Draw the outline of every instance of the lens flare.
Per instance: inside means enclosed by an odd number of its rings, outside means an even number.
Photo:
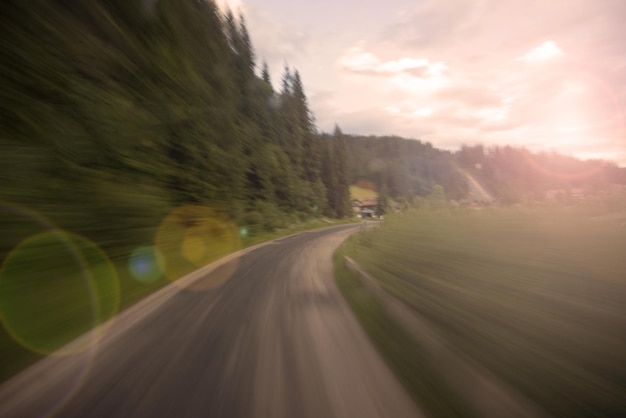
[[[235,223],[224,214],[210,207],[198,205],[188,205],[177,208],[168,215],[159,227],[156,237],[155,248],[163,255],[164,275],[174,282],[178,279],[208,264],[240,249],[241,245],[240,232]],[[214,273],[206,273],[215,277],[199,280],[192,286],[186,287],[195,290],[206,290],[220,285],[230,277],[239,263],[231,261],[225,265],[227,269],[221,267]]]
[[[197,236],[189,235],[184,238],[181,250],[183,255],[186,260],[194,264],[201,263],[204,256],[207,251],[204,241],[201,237]]]
[[[28,349],[41,354],[67,355],[83,350],[95,342],[97,335],[92,339],[84,338],[74,341],[77,337],[114,316],[119,306],[119,287],[115,269],[103,252],[94,244],[85,238],[58,230],[51,230],[26,239],[6,257],[0,273],[0,310],[5,328],[15,340]]]
[[[535,155],[526,154],[526,160],[531,167],[536,171],[546,176],[562,180],[572,180],[587,179],[602,173],[602,170],[606,167],[606,163],[603,161],[595,161],[588,164],[585,170],[574,172],[568,172],[560,171],[541,162],[541,158]]]
[[[64,243],[65,236],[50,222],[32,210],[7,202],[0,202],[0,225],[4,233],[4,245],[13,246],[13,250],[5,258],[4,264],[0,271],[0,289],[3,289],[8,282],[5,274],[9,256],[23,257],[19,251],[20,241],[24,245],[29,237],[36,237],[44,231],[57,237]],[[62,390],[56,398],[50,399],[42,416],[54,416],[77,392],[81,388],[91,369],[92,362],[99,348],[99,344],[93,344],[103,332],[105,328],[101,326],[94,332],[88,333],[74,341],[72,349],[60,350],[53,354],[66,354],[76,352],[70,357],[74,366],[65,370],[65,377]],[[24,345],[24,341],[17,338],[24,330],[18,325],[26,319],[13,316],[17,311],[8,309],[8,316],[2,321],[4,329],[14,339],[16,343]],[[65,249],[75,257],[70,260],[70,264],[79,259],[81,273],[84,269],[85,261],[75,250],[73,246],[68,244]],[[8,296],[4,290],[0,290],[0,320],[3,313],[2,301]],[[26,260],[34,265],[38,259]],[[75,347],[86,347],[81,351],[77,351]],[[91,298],[95,292],[90,292]],[[41,293],[37,291],[34,295]]]
[[[128,268],[132,276],[137,280],[144,283],[151,283],[157,281],[162,276],[165,269],[165,261],[160,251],[152,246],[145,246],[137,249],[132,252],[128,261]]]

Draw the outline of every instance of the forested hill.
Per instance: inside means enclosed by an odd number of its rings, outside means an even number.
[[[609,192],[614,185],[626,185],[626,168],[617,166],[614,162],[602,160],[583,160],[554,152],[532,152],[522,147],[502,146],[487,147],[481,145],[463,146],[456,154],[457,167],[470,172],[482,182],[502,204],[526,203],[542,201],[550,194],[567,195],[575,190],[588,196]]]
[[[31,227],[35,219],[90,238],[114,255],[153,240],[154,229],[173,208],[189,205],[206,205],[251,233],[322,214],[341,217],[350,209],[344,145],[339,137],[317,135],[299,71],[285,67],[280,88],[272,86],[268,68],[257,55],[243,18],[221,13],[212,1],[174,0],[149,1],[137,0],[35,0],[0,2],[0,82],[3,91],[0,101],[0,163],[3,234],[0,244],[2,254],[41,226]]]
[[[397,200],[414,201],[414,197],[423,197],[431,193],[436,185],[442,186],[447,199],[460,200],[472,199],[468,194],[469,188],[465,174],[471,174],[500,204],[510,204],[540,202],[553,194],[583,193],[588,196],[609,192],[613,185],[626,185],[626,168],[617,166],[614,162],[602,160],[584,160],[554,152],[532,152],[524,147],[500,146],[463,146],[456,152],[445,151],[433,147],[430,143],[393,136],[366,136],[342,135],[347,145],[350,182],[381,193]]]
[[[468,189],[467,183],[463,175],[457,168],[456,157],[453,153],[435,148],[429,143],[425,143],[418,140],[406,139],[395,136],[366,136],[344,135],[348,150],[348,164],[350,168],[351,184],[363,184],[367,187],[373,188],[395,199],[406,199],[411,200],[417,196],[424,196],[430,193],[434,186],[438,184],[444,188],[446,195],[449,199],[459,199],[466,196]]]

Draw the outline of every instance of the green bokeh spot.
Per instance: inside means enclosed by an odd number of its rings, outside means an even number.
[[[94,244],[84,238],[60,231],[54,231],[37,235],[22,242],[7,257],[0,273],[0,314],[6,328],[15,340],[27,348],[38,353],[51,354],[93,327],[111,318],[117,311],[119,304],[119,286],[115,269],[104,253]]]

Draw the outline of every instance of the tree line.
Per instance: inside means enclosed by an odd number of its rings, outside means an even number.
[[[459,199],[465,196],[468,190],[467,184],[463,174],[458,170],[455,153],[438,149],[434,147],[429,143],[414,139],[406,139],[396,136],[372,136],[344,135],[348,150],[348,165],[350,169],[350,183],[355,184],[362,183],[384,195],[396,200],[406,200],[411,202],[418,198],[430,194],[435,186],[442,186],[448,199]]]
[[[144,1],[140,0],[36,0],[27,2],[5,1],[0,5],[0,81],[4,89],[0,101],[0,148],[4,237],[0,246],[3,254],[37,228],[31,215],[94,240],[108,251],[122,255],[135,246],[151,240],[156,225],[174,208],[185,205],[210,205],[253,233],[316,216],[344,217],[350,213],[346,147],[339,129],[332,135],[318,135],[299,70],[285,66],[279,88],[272,86],[269,68],[256,55],[244,17],[221,12],[213,1],[181,0]]]

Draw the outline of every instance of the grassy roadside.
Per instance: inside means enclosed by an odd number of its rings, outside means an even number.
[[[470,408],[454,392],[437,371],[425,350],[416,343],[409,334],[391,319],[381,304],[361,283],[354,272],[347,267],[344,257],[349,251],[352,244],[348,243],[335,252],[333,261],[336,280],[338,286],[363,327],[390,367],[422,410],[430,417],[471,417]]]
[[[626,359],[623,355],[626,350],[626,260],[623,256],[626,240],[622,214],[594,217],[558,210],[495,209],[487,211],[414,211],[400,218],[392,218],[379,228],[354,235],[336,253],[335,266],[339,286],[376,345],[411,393],[430,416],[451,416],[455,411],[439,411],[437,405],[455,397],[444,387],[418,364],[411,366],[423,352],[391,325],[380,322],[389,320],[343,264],[342,257],[348,255],[380,282],[384,289],[407,304],[437,327],[450,345],[555,416],[624,416],[626,412]],[[430,387],[420,389],[413,380],[423,374]]]
[[[60,264],[56,270],[63,279],[56,281],[53,287],[49,282],[44,286],[31,286],[23,289],[28,296],[28,316],[21,317],[21,322],[13,322],[13,327],[22,327],[17,330],[23,337],[21,343],[16,342],[16,338],[10,334],[4,323],[0,321],[0,383],[54,350],[46,347],[56,344],[54,339],[59,338],[64,342],[70,341],[109,317],[105,312],[100,312],[102,320],[93,321],[93,309],[89,295],[85,293],[84,285],[78,290],[72,272]],[[98,308],[102,311],[107,308],[120,312],[172,282],[162,277],[152,281],[140,281],[130,273],[128,257],[113,260],[109,266],[112,271],[108,275],[116,275],[118,288],[101,288],[97,299],[100,304]],[[349,220],[339,220],[324,218],[319,218],[297,223],[271,232],[262,232],[249,236],[242,237],[240,245],[232,249],[236,250],[241,249],[274,239],[305,231],[353,222]],[[72,302],[66,309],[59,310],[58,299],[63,299]],[[67,254],[53,254],[51,258],[62,261],[67,259]],[[224,256],[223,252],[218,256],[203,260],[207,264]],[[15,316],[24,315],[25,307],[21,306]],[[39,278],[39,283],[44,282],[49,276]],[[59,245],[49,247],[59,252]],[[37,270],[37,264],[32,262],[33,270]],[[39,254],[31,254],[30,258]],[[44,265],[49,261],[43,260]],[[113,297],[107,298],[108,293]],[[37,273],[33,271],[28,274]]]

